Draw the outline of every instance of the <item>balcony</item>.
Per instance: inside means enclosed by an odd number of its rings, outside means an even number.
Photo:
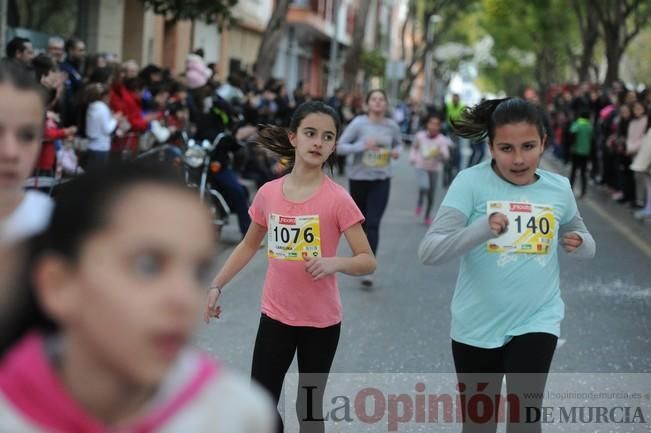
[[[330,0],[294,0],[290,6],[287,17],[287,22],[295,28],[297,37],[303,40],[316,40],[327,41],[331,40],[335,32],[335,20],[334,1]],[[347,25],[345,35],[339,35],[338,42],[346,46],[350,45],[351,36]]]

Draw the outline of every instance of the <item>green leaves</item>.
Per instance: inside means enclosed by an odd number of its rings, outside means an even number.
[[[216,23],[220,26],[232,20],[231,8],[237,4],[238,0],[142,0],[146,7],[150,8],[157,14],[164,15],[169,21],[186,20],[202,20],[208,23]]]

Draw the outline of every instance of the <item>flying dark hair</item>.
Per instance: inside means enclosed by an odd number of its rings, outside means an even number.
[[[296,157],[294,148],[289,140],[288,132],[296,133],[301,123],[309,114],[320,113],[330,116],[334,120],[336,131],[336,138],[339,137],[341,130],[341,121],[336,111],[328,105],[320,101],[310,101],[302,104],[298,107],[292,116],[288,129],[281,127],[270,125],[262,125],[258,133],[257,144],[271,151],[280,157],[288,160],[289,164],[288,169],[291,170],[294,166]],[[336,163],[336,155],[334,151],[328,158],[326,163],[332,171]]]
[[[481,141],[488,137],[490,145],[493,141],[496,128],[508,124],[524,122],[535,125],[542,140],[545,135],[544,116],[541,108],[520,98],[505,98],[503,99],[493,99],[484,101],[477,105],[465,108],[459,120],[451,122],[456,135],[476,141]]]

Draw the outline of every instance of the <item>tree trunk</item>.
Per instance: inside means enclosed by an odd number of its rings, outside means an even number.
[[[598,20],[593,8],[588,7],[587,16],[587,20],[585,28],[582,32],[582,50],[579,62],[578,73],[579,81],[584,82],[589,80],[590,67],[593,65],[594,50],[599,38]]]
[[[606,76],[604,82],[605,86],[610,86],[615,81],[619,79],[619,66],[623,54],[623,50],[618,40],[618,33],[614,35],[606,35],[605,39],[606,47],[607,69]],[[611,39],[615,38],[615,40]]]
[[[413,22],[413,16],[415,12],[414,10],[415,6],[415,0],[410,0],[409,2],[407,14],[401,30],[401,58],[406,61],[406,47],[405,42],[406,40],[407,28],[410,22]],[[413,45],[413,38],[412,40],[412,47]]]
[[[371,1],[369,0],[363,0],[359,2],[359,8],[356,12],[352,44],[348,51],[344,65],[344,86],[346,93],[355,89],[357,74],[360,67],[360,62],[362,55],[366,23]]]
[[[272,16],[262,37],[262,42],[259,49],[255,66],[255,73],[257,78],[264,82],[268,81],[272,74],[273,67],[277,57],[282,37],[286,28],[286,18],[290,3],[290,0],[278,0]]]
[[[21,27],[21,20],[20,11],[16,0],[8,0],[7,7],[7,25],[11,27]]]
[[[422,61],[417,67],[416,71],[413,73],[411,68],[408,68],[406,78],[402,81],[401,85],[401,89],[400,93],[402,98],[404,99],[408,98],[411,91],[416,78],[421,74],[424,69],[424,64]]]
[[[620,0],[612,2],[599,0],[591,3],[599,20],[603,30],[607,61],[607,71],[604,85],[609,85],[619,78],[619,64],[627,47],[630,42],[648,22],[651,17],[651,8],[647,0],[634,0],[626,1]]]

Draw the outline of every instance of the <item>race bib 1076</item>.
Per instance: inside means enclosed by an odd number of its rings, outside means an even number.
[[[547,254],[552,244],[556,229],[556,223],[552,207],[548,205],[518,202],[500,201],[488,201],[487,206],[487,216],[497,212],[504,214],[509,220],[507,231],[498,237],[487,242],[487,248],[489,252],[502,253],[506,252],[528,254]]]
[[[291,216],[284,216],[276,214],[270,214],[268,228],[268,257],[270,258],[293,261],[302,260],[306,257],[321,257],[320,227],[319,215]]]

